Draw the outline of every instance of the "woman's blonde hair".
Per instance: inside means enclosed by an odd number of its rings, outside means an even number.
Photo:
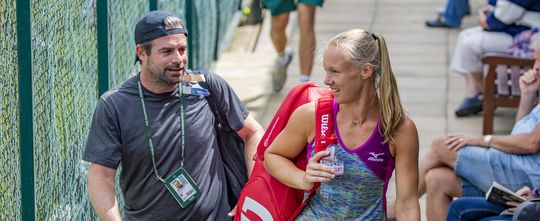
[[[382,127],[380,128],[381,132],[384,137],[384,142],[394,143],[394,133],[397,128],[405,116],[404,110],[401,103],[396,81],[392,70],[385,40],[381,34],[370,34],[366,31],[361,29],[353,29],[344,32],[331,39],[328,45],[334,46],[343,52],[354,64],[358,69],[369,63],[373,66],[373,82],[379,103]]]

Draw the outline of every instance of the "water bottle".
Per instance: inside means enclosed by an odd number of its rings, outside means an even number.
[[[341,148],[337,145],[336,139],[337,140],[334,134],[332,134],[329,139],[330,145],[325,149],[330,152],[330,155],[321,159],[320,163],[334,168],[334,175],[337,176],[343,175],[344,169],[344,165],[342,161],[337,158],[335,153],[337,148]],[[329,183],[334,180],[331,180],[327,182],[321,182],[319,189],[320,195],[324,198],[331,198],[339,195],[339,190],[334,187]]]

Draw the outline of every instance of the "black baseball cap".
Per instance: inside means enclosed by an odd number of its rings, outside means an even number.
[[[134,33],[135,39],[135,44],[141,44],[146,43],[160,37],[173,34],[183,34],[187,37],[188,33],[186,28],[182,24],[180,28],[166,29],[164,21],[166,17],[179,17],[167,11],[160,10],[152,11],[148,13],[137,22]],[[139,61],[137,55],[135,62]]]

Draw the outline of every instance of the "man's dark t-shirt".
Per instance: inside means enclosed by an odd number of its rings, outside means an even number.
[[[103,95],[99,101],[95,111],[83,158],[86,161],[114,169],[121,165],[120,185],[125,198],[124,220],[227,220],[227,214],[230,210],[227,200],[224,172],[214,128],[214,116],[206,99],[200,96],[184,95],[185,160],[183,166],[202,191],[202,196],[185,208],[181,207],[161,182],[157,180],[153,168],[151,153],[145,130],[144,117],[137,86],[138,74]],[[167,177],[180,167],[181,137],[178,91],[161,94],[155,94],[143,88],[145,103],[154,146],[156,166],[161,177]],[[249,113],[224,79],[210,72],[205,78],[211,91],[218,98],[232,128],[238,131]]]

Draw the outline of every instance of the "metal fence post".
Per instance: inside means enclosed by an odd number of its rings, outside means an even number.
[[[215,46],[213,52],[212,50],[213,57],[213,61],[218,59],[219,47],[220,23],[220,9],[216,10],[215,22],[216,22],[216,30],[215,43],[214,41]],[[217,6],[219,6],[219,0],[215,0],[216,7]]]
[[[21,187],[21,216],[23,221],[28,221],[35,220],[35,198],[34,175],[34,154],[33,131],[32,72],[32,59],[31,36],[31,15],[30,0],[17,0],[16,5],[17,48],[18,68],[18,78],[19,110],[19,123],[20,165]]]
[[[189,36],[187,40],[188,42],[188,67],[189,69],[193,69],[193,62],[189,62],[189,61],[194,59],[193,54],[193,50],[195,49],[193,43],[194,33],[196,33],[194,29],[192,15],[194,9],[192,0],[186,0],[185,3],[185,12],[186,26],[188,30],[188,36]]]
[[[158,10],[158,7],[157,0],[149,0],[149,10],[152,11]]]
[[[98,95],[100,96],[104,93],[109,89],[109,62],[108,57],[109,53],[108,48],[109,48],[108,43],[108,0],[99,0],[96,2],[97,32],[97,40],[98,72]]]

